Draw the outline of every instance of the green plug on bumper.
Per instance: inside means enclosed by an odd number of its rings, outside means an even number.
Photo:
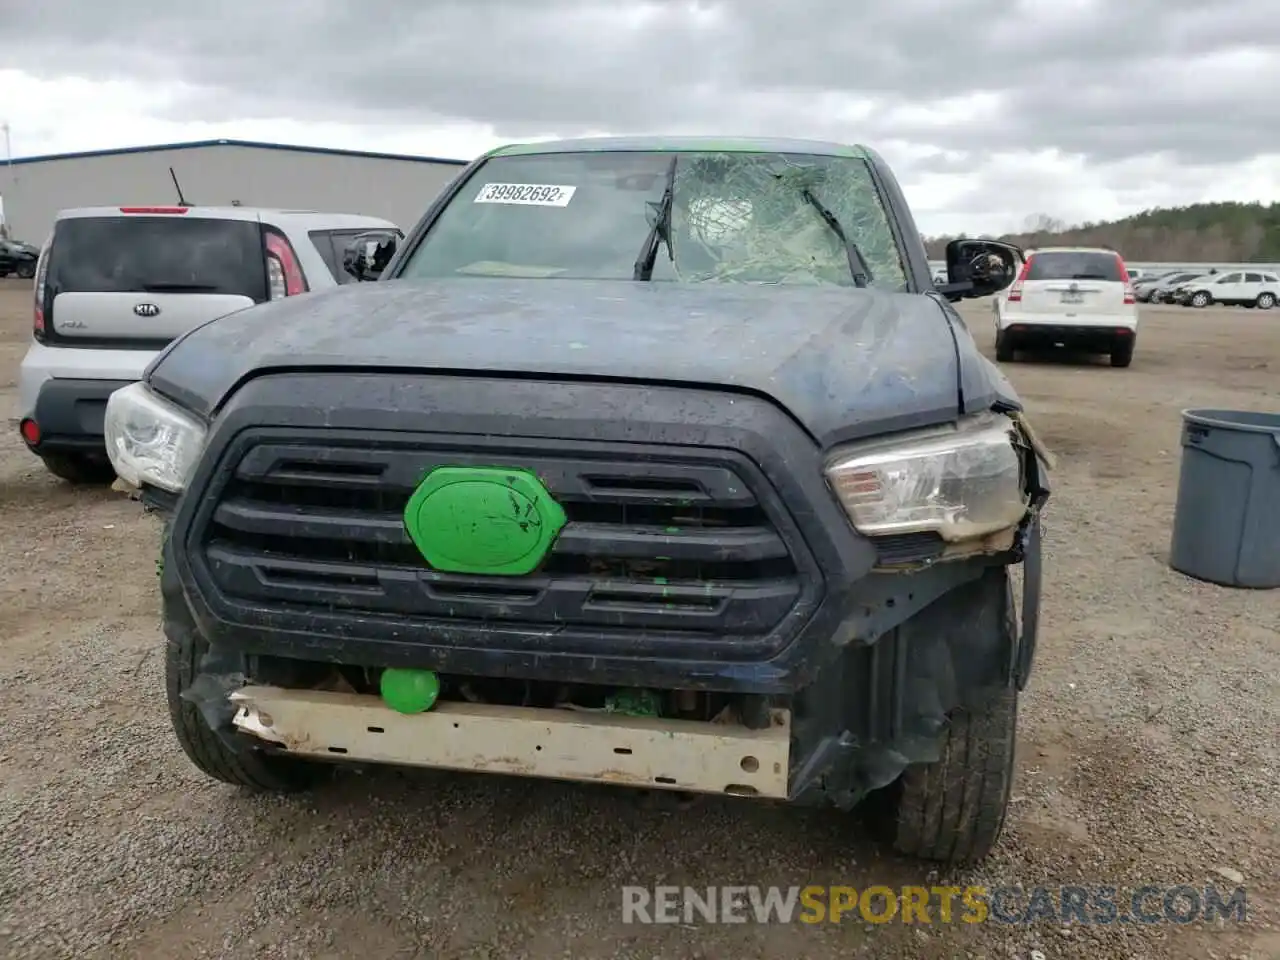
[[[436,673],[426,670],[390,668],[383,671],[380,682],[380,691],[383,702],[392,709],[403,714],[415,714],[427,711],[435,704],[440,691],[440,682]]]

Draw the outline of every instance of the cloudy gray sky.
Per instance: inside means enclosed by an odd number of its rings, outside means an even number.
[[[1106,218],[1146,207],[1211,199],[1280,200],[1280,8],[1274,0],[1125,0],[861,0],[522,0],[226,0],[202,5],[185,3],[1,0],[0,119],[9,119],[14,156],[219,136],[469,157],[500,141],[561,135],[650,132],[785,135],[870,143],[895,164],[925,232],[1016,228],[1036,212],[1071,221]]]

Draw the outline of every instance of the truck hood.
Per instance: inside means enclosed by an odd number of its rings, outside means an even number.
[[[384,370],[601,379],[741,390],[768,396],[785,409],[823,446],[880,433],[942,423],[1003,399],[1017,405],[1006,380],[978,352],[965,328],[943,303],[933,297],[870,290],[724,284],[693,284],[469,278],[443,281],[394,280],[352,285],[264,304],[211,321],[174,342],[150,367],[146,379],[155,389],[203,417],[210,417],[243,381],[258,374],[319,369]]]

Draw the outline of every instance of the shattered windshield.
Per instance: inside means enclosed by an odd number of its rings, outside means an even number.
[[[636,152],[602,151],[497,157],[485,162],[458,192],[405,264],[401,277],[436,278],[465,276],[807,284],[866,285],[891,291],[905,288],[905,269],[868,164],[861,157],[747,152]],[[657,242],[651,272],[641,267],[646,249]],[[669,182],[672,187],[669,206],[662,202]]]

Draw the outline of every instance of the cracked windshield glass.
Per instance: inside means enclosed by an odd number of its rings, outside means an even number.
[[[737,152],[592,152],[492,158],[463,186],[404,268],[406,279],[463,276],[809,284],[828,284],[902,290],[905,284],[904,265],[867,163],[859,157]]]

